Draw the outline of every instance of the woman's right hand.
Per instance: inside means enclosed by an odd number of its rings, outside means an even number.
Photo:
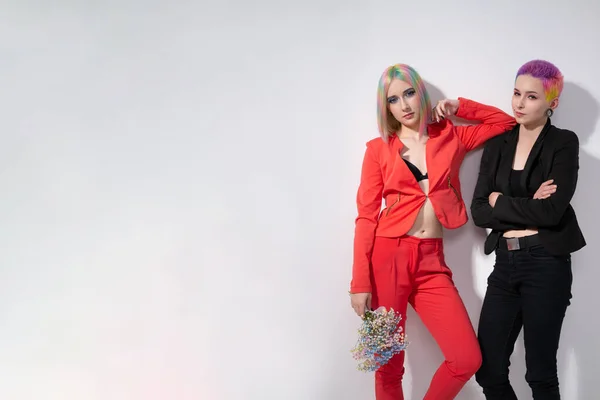
[[[433,119],[437,122],[443,119],[456,114],[460,105],[459,100],[445,99],[438,101],[437,105],[433,109]]]
[[[371,308],[371,293],[351,293],[350,295],[351,299],[351,303],[352,307],[358,316],[362,318],[367,310]]]
[[[552,185],[553,181],[552,179],[542,183],[536,192],[533,197],[533,199],[544,199],[549,198],[552,194],[556,192],[557,185]]]

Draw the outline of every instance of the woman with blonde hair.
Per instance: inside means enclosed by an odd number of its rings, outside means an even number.
[[[463,98],[439,101],[433,110],[423,81],[414,69],[403,63],[386,68],[379,82],[377,104],[380,136],[367,142],[356,201],[358,212],[355,225],[354,256],[350,289],[352,307],[360,317],[369,308],[392,308],[402,314],[404,326],[408,302],[414,308],[441,348],[446,359],[435,373],[424,400],[453,399],[481,365],[481,353],[472,325],[452,278],[452,272],[445,262],[443,247],[443,228],[456,229],[467,222],[466,208],[462,199],[459,170],[466,153],[478,147],[491,138],[511,129],[516,121],[501,110]],[[376,399],[381,400],[404,399],[401,382],[404,371],[404,351],[376,371]],[[476,125],[456,126],[447,118],[454,115],[463,119],[482,122]],[[380,209],[384,200],[385,210]]]

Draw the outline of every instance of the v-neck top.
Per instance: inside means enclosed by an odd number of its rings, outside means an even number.
[[[528,197],[526,192],[523,189],[521,185],[521,180],[524,170],[518,170],[512,169],[510,174],[510,178],[509,182],[511,194],[514,197]]]

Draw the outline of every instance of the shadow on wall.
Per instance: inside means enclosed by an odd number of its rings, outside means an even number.
[[[475,327],[477,323],[482,303],[482,299],[475,290],[476,285],[473,273],[474,268],[472,255],[474,244],[483,244],[486,232],[469,224],[457,230],[445,230],[444,250],[447,263],[453,272],[453,278]],[[407,368],[406,383],[411,382],[411,390],[406,390],[407,397],[412,399],[423,398],[429,386],[432,377],[444,358],[438,346],[429,332],[413,309],[408,307],[406,331],[411,342],[406,361]],[[479,166],[480,150],[468,155],[461,169],[461,187],[468,208],[475,185],[477,173]],[[466,385],[457,398],[465,400],[483,398],[481,390],[473,379]],[[426,86],[431,98],[432,106],[439,100],[446,98],[442,91],[425,81]]]
[[[596,317],[597,292],[600,279],[600,269],[593,249],[600,241],[600,233],[597,229],[600,223],[598,212],[598,202],[600,198],[600,187],[597,183],[597,172],[600,168],[600,160],[595,156],[584,149],[597,130],[597,123],[600,116],[599,102],[585,89],[573,83],[565,82],[560,104],[555,115],[553,122],[556,126],[574,131],[580,139],[580,165],[578,185],[572,204],[577,214],[580,225],[588,245],[580,251],[573,254],[572,265],[574,278],[572,291],[573,297],[564,322],[559,351],[559,377],[562,387],[561,391],[564,398],[578,400],[586,400],[598,397],[598,380],[597,373],[599,365],[600,348],[597,343],[600,336],[600,322]],[[575,368],[574,374],[567,370],[568,367]]]

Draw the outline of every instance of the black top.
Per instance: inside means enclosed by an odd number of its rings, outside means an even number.
[[[557,128],[548,120],[531,150],[517,185],[511,184],[511,171],[519,134],[519,123],[511,130],[487,141],[481,159],[480,170],[471,206],[471,214],[475,224],[480,227],[493,229],[485,241],[485,253],[489,254],[496,249],[499,239],[505,231],[537,228],[540,239],[549,253],[556,255],[567,255],[580,249],[587,244],[580,229],[575,212],[570,203],[576,189],[579,166],[579,141],[577,135],[571,131]],[[546,199],[532,199],[542,182],[553,178],[558,190]],[[493,192],[501,192],[493,208],[489,204],[488,196]]]
[[[528,197],[526,191],[521,187],[520,183],[523,174],[523,170],[518,170],[512,169],[510,176],[510,189],[512,197]]]
[[[418,182],[425,179],[428,179],[428,173],[422,174],[422,173],[419,168],[409,161],[403,158],[403,159],[408,167],[415,177],[417,181]]]

